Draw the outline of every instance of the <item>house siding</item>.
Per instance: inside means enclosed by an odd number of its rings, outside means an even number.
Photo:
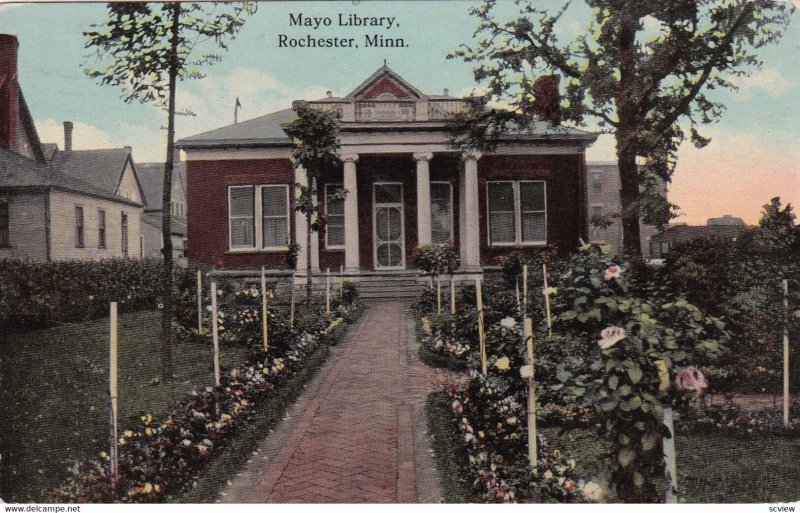
[[[547,217],[547,246],[555,246],[560,253],[567,253],[578,247],[578,241],[585,231],[585,217],[582,205],[585,200],[585,193],[583,189],[583,153],[573,155],[516,155],[512,156],[484,155],[478,162],[479,184],[479,205],[481,261],[483,265],[492,265],[498,257],[515,251],[529,253],[533,253],[548,249],[544,246],[492,246],[488,245],[487,182],[495,180],[542,180],[546,181]]]
[[[286,251],[257,251],[245,253],[229,251],[228,199],[228,185],[286,184],[291,186],[294,180],[293,169],[290,159],[254,159],[242,160],[187,161],[187,189],[188,233],[187,256],[194,263],[209,267],[218,267],[232,269],[253,269],[262,267],[280,268],[285,266]],[[290,212],[294,205],[294,196],[290,188]],[[293,226],[290,231],[292,241],[295,237]]]
[[[34,193],[12,194],[6,196],[9,206],[9,238],[10,248],[0,248],[0,259],[29,259],[35,261],[47,261],[46,211],[45,207],[47,196],[46,192]]]
[[[141,208],[116,202],[60,191],[52,191],[50,195],[51,229],[51,256],[53,260],[85,260],[123,257],[122,248],[121,214],[126,213],[128,217],[128,257],[139,258],[141,253],[140,242],[140,234]],[[84,210],[84,248],[75,248],[75,206],[82,206]],[[106,210],[106,248],[99,248],[98,209]]]
[[[129,160],[126,164],[116,194],[137,203],[144,204],[143,200],[131,161]]]

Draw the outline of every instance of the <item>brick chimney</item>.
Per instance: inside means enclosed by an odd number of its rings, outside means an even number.
[[[559,87],[560,75],[546,75],[540,77],[534,82],[533,89],[535,98],[533,107],[536,115],[539,119],[555,124],[560,123],[561,117],[561,113]]]
[[[16,149],[17,142],[18,94],[17,63],[18,43],[16,36],[7,34],[0,34],[0,148],[9,149]]]
[[[72,151],[73,141],[73,123],[70,121],[66,121],[63,123],[64,127],[64,151]]]

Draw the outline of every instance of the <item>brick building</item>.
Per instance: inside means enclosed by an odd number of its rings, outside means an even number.
[[[313,237],[310,256],[301,248],[298,267],[302,272],[309,257],[314,271],[342,266],[350,274],[410,269],[412,249],[424,243],[452,243],[458,249],[463,273],[479,272],[498,256],[511,251],[540,251],[550,244],[567,253],[576,247],[580,237],[587,238],[587,213],[585,150],[597,138],[593,134],[541,121],[528,130],[506,135],[491,155],[457,151],[448,143],[447,116],[465,107],[464,101],[453,96],[424,94],[384,65],[346,97],[328,97],[307,103],[312,107],[334,111],[338,117],[341,163],[338,170],[315,185],[328,220],[326,233]],[[289,241],[306,241],[306,219],[294,213],[294,184],[305,182],[304,170],[295,169],[290,159],[293,143],[281,129],[295,117],[292,108],[182,139],[177,145],[186,152],[187,175],[189,259],[196,264],[234,270],[282,266]],[[343,188],[348,191],[345,200],[336,200],[333,193]]]

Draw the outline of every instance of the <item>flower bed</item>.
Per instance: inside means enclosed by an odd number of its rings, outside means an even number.
[[[702,412],[694,418],[687,419],[680,423],[680,429],[684,432],[708,432],[717,431],[743,437],[749,437],[763,435],[800,436],[800,418],[791,418],[788,426],[784,425],[782,412],[774,410],[754,411],[743,411],[737,408],[728,406],[712,406],[704,408]]]
[[[137,424],[121,431],[119,442],[119,477],[116,483],[111,480],[109,454],[101,453],[98,459],[75,465],[72,470],[73,476],[57,493],[58,499],[67,502],[160,502],[198,475],[229,437],[241,429],[254,414],[256,408],[272,394],[275,387],[304,366],[307,358],[330,339],[337,327],[355,315],[359,305],[357,297],[350,297],[350,302],[341,302],[332,316],[317,313],[309,317],[317,320],[284,335],[281,343],[271,347],[269,353],[254,349],[251,359],[222,377],[220,387],[209,386],[198,392],[194,392],[162,416],[143,415]]]

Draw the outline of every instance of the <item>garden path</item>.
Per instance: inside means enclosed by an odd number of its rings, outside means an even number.
[[[424,403],[427,393],[440,381],[452,379],[446,373],[429,368],[417,360],[414,325],[407,302],[387,302],[368,305],[356,323],[348,329],[341,344],[332,348],[329,358],[282,421],[254,453],[241,473],[231,480],[220,495],[219,502],[236,503],[387,503],[438,502],[440,497],[438,479],[425,434]]]

